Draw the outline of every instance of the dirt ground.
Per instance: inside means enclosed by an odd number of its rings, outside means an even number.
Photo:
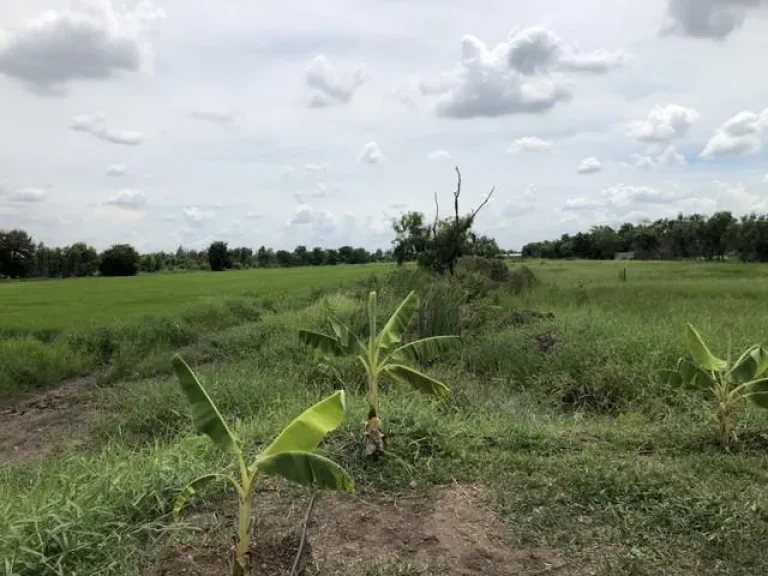
[[[86,431],[100,413],[98,396],[95,392],[95,383],[90,377],[67,381],[53,389],[42,391],[21,401],[10,407],[0,408],[0,464],[21,462],[44,458],[58,452],[74,450],[82,446],[86,441]]]
[[[430,495],[414,492],[394,498],[361,497],[356,495],[324,494],[317,502],[309,528],[301,572],[306,575],[366,575],[415,573],[451,576],[532,576],[536,575],[581,576],[588,573],[576,569],[554,551],[519,546],[506,526],[486,505],[485,491],[479,486],[457,484],[437,490]],[[253,573],[268,576],[289,574],[298,548],[307,499],[306,494],[281,495],[278,491],[257,495],[255,507],[261,520],[256,524],[252,554]],[[226,574],[234,517],[231,513],[211,519],[212,512],[193,515],[190,520],[203,531],[195,543],[179,544],[168,549],[146,574],[150,576],[210,576]]]

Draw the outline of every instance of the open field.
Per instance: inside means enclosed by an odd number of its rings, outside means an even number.
[[[324,289],[387,270],[387,263],[317,268],[259,269],[213,274],[206,272],[177,273],[119,278],[77,278],[58,280],[0,283],[0,333],[49,333],[55,331],[97,327],[116,322],[140,318],[147,315],[176,314],[195,308],[201,301],[231,297],[289,296],[308,292],[313,289]]]
[[[297,340],[298,327],[321,328],[329,308],[355,328],[364,331],[363,301],[369,289],[378,289],[383,320],[412,287],[424,298],[413,335],[462,334],[463,348],[424,369],[452,386],[452,399],[442,403],[398,385],[384,387],[381,408],[390,451],[377,463],[362,460],[359,437],[366,410],[356,363],[340,359],[337,368],[349,390],[348,419],[323,445],[322,452],[347,467],[357,483],[356,495],[321,495],[310,524],[306,574],[427,575],[585,575],[754,576],[768,573],[768,413],[746,404],[739,410],[739,448],[726,454],[717,442],[707,394],[670,388],[655,376],[684,353],[683,327],[691,321],[718,354],[767,339],[768,267],[727,263],[527,262],[538,282],[520,293],[471,278],[457,282],[406,269],[371,279],[340,275],[324,278],[325,292],[286,288],[282,298],[248,297],[255,273],[208,274],[219,287],[180,287],[191,276],[138,278],[150,295],[156,289],[175,311],[171,325],[153,324],[142,332],[126,328],[149,309],[133,314],[127,301],[120,305],[127,315],[101,335],[120,350],[79,368],[84,377],[58,388],[59,371],[45,382],[49,389],[0,414],[0,556],[1,576],[62,574],[132,576],[223,574],[232,532],[235,494],[219,484],[204,488],[180,525],[170,519],[174,498],[189,480],[228,465],[206,439],[195,436],[177,381],[167,375],[170,353],[181,349],[247,447],[262,445],[304,408],[331,392],[338,383]],[[256,494],[255,574],[289,573],[309,491],[269,479]],[[46,326],[44,307],[31,307],[40,327],[64,331],[34,350],[55,350],[66,332],[81,333],[80,315],[57,316]],[[6,368],[7,400],[31,393],[32,384],[18,385]],[[293,286],[284,276],[300,271],[275,270],[274,285]],[[180,293],[169,295],[151,283],[178,283]],[[190,305],[181,293],[199,298]],[[317,275],[338,273],[323,267]]]

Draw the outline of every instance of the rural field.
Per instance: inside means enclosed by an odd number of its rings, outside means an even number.
[[[736,438],[726,450],[720,443],[711,392],[674,385],[659,374],[686,355],[685,325],[693,324],[716,356],[732,359],[748,346],[765,342],[768,326],[768,267],[742,263],[557,261],[510,262],[511,279],[494,282],[475,269],[459,269],[455,278],[387,264],[0,283],[0,576],[142,576],[227,574],[237,511],[237,494],[226,482],[201,485],[178,521],[172,515],[175,499],[190,481],[205,474],[234,471],[230,458],[195,429],[170,358],[178,352],[198,376],[249,456],[255,454],[306,408],[344,387],[347,415],[318,450],[347,470],[355,485],[354,493],[319,492],[265,476],[253,492],[252,574],[290,574],[305,525],[307,542],[296,573],[385,576],[466,575],[697,575],[755,576],[768,573],[768,412],[746,400],[735,408]],[[382,326],[412,289],[421,297],[407,338],[459,335],[461,344],[418,368],[452,389],[443,400],[383,379],[379,408],[386,440],[384,455],[375,461],[362,456],[362,430],[368,413],[362,368],[350,357],[321,360],[299,338],[299,329],[326,330],[330,312],[367,340],[366,300],[371,290],[378,293],[378,326]]]

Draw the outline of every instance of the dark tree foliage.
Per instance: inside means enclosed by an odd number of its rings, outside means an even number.
[[[593,227],[589,232],[581,232],[573,236],[566,234],[555,240],[529,243],[522,248],[523,257],[559,258],[612,259],[617,252],[633,252],[636,259],[694,259],[721,260],[730,254],[746,261],[768,261],[768,215],[750,214],[737,220],[730,212],[720,211],[708,217],[700,214],[685,215],[681,214],[674,218],[636,224],[625,223],[616,230],[608,226]]]
[[[102,276],[133,276],[137,274],[139,270],[140,257],[137,251],[131,245],[125,244],[117,244],[106,250],[101,255],[101,261],[99,266],[99,270]]]
[[[23,230],[15,229],[7,232],[0,231],[0,275],[7,276],[11,278],[23,278],[33,274],[35,266],[35,246],[32,238]]]
[[[424,214],[417,212],[408,212],[392,224],[395,234],[393,253],[398,264],[415,259],[419,265],[442,274],[448,272],[453,276],[456,264],[461,256],[479,253],[501,255],[501,251],[493,240],[483,236],[478,238],[471,230],[477,215],[492,197],[494,189],[490,191],[478,208],[466,215],[460,215],[459,201],[462,189],[462,180],[460,170],[456,166],[457,186],[453,194],[454,217],[439,219],[439,203],[435,193],[435,218],[431,226],[426,224]]]
[[[221,271],[229,269],[232,267],[232,259],[226,242],[220,241],[215,241],[208,247],[208,259],[211,271]]]

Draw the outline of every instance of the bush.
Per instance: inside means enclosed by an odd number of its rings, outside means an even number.
[[[86,355],[70,348],[65,339],[58,339],[46,344],[34,338],[0,340],[0,396],[6,397],[23,390],[44,386],[60,379],[76,375],[84,371],[91,361]]]

